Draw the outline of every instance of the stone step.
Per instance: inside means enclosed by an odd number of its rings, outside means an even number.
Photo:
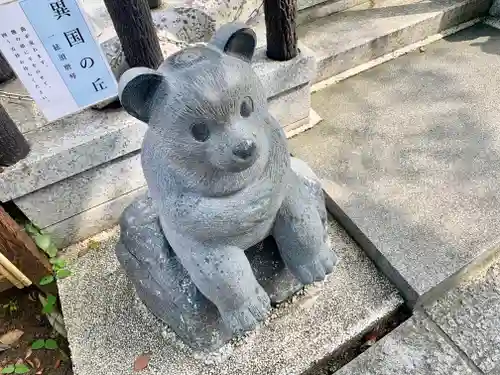
[[[333,13],[342,11],[361,4],[371,2],[368,0],[297,0],[298,18],[299,23],[308,19],[312,19],[325,16]],[[83,7],[99,28],[103,29],[112,26],[112,22],[105,6],[103,0],[82,0]],[[228,13],[226,8],[231,5],[230,2],[211,2],[208,6],[204,4],[205,12],[212,14],[217,21],[221,22],[221,15],[217,16],[217,7],[221,8],[220,13],[226,15],[227,21],[234,19],[234,15]],[[171,1],[164,1],[161,7],[153,10],[153,14],[177,7],[196,7],[197,3],[188,3],[182,0],[175,0]],[[260,2],[253,0],[254,8],[259,8]],[[246,14],[240,14],[240,20],[247,21],[244,17],[248,12],[241,12]],[[243,9],[250,9],[252,2],[248,2]]]
[[[315,52],[318,60],[318,73],[315,81],[318,82],[408,45],[424,39],[441,31],[485,14],[491,4],[491,0],[437,0],[431,1],[409,0],[385,0],[366,3],[343,12],[334,14],[302,25],[298,27],[298,35],[300,40]]]
[[[312,21],[316,19],[340,12],[364,3],[370,4],[370,0],[332,0],[328,1],[320,0],[298,0],[297,24],[301,24]]]
[[[137,150],[140,148],[147,125],[132,117],[122,110],[109,110],[103,111],[87,110],[25,134],[28,141],[31,145],[31,151],[27,158],[11,167],[5,169],[0,175],[0,201],[4,202],[20,197],[44,187]]]
[[[324,283],[308,287],[303,295],[298,296],[271,311],[268,321],[243,339],[227,344],[216,352],[207,354],[192,351],[185,346],[163,325],[147,312],[142,304],[138,302],[133,288],[126,278],[114,254],[114,247],[119,234],[116,228],[67,249],[64,255],[73,260],[69,265],[74,275],[58,282],[60,295],[75,375],[96,375],[102,373],[102,359],[106,358],[106,374],[113,375],[133,374],[133,364],[136,357],[144,353],[151,353],[147,374],[191,375],[206,374],[226,375],[239,373],[248,375],[279,374],[300,375],[312,365],[366,332],[378,322],[396,312],[403,302],[396,290],[376,269],[370,260],[335,222],[331,221],[330,231],[333,247],[341,260],[335,270]]]
[[[447,38],[367,71],[313,94],[312,106],[324,120],[320,125],[290,140],[291,151],[295,156],[304,159],[320,177],[331,182],[327,188],[331,210],[379,267],[398,287],[411,305],[435,299],[483,261],[499,250],[500,234],[500,143],[497,138],[500,131],[500,99],[498,92],[500,77],[494,73],[500,66],[500,31],[483,24],[478,24]]]
[[[476,271],[438,299],[418,310],[413,317],[389,334],[366,352],[334,374],[339,375],[362,375],[381,374],[388,375],[411,374],[427,375],[440,374],[480,374],[497,375],[500,368],[500,298],[500,258],[492,257],[479,267]]]
[[[449,343],[449,339],[443,335],[433,321],[424,314],[419,313],[391,332],[380,341],[335,373],[335,375],[398,375],[402,374],[415,375],[432,375],[436,374],[451,375],[474,375],[478,374],[475,368],[455,350],[454,346]]]
[[[490,375],[499,375],[500,366],[500,258],[494,256],[456,287],[432,303],[424,307],[426,312],[442,331],[470,360],[482,373]]]

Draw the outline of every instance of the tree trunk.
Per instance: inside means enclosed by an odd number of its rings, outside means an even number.
[[[162,63],[163,57],[155,28],[153,24],[151,13],[147,0],[104,0],[105,4],[113,22],[116,31],[121,43],[127,62],[130,67],[147,67],[155,69]]]
[[[18,269],[36,285],[42,290],[47,293],[57,293],[57,288],[55,283],[44,286],[41,286],[39,282],[45,276],[52,274],[52,268],[46,257],[38,249],[36,245],[26,232],[6,213],[4,209],[0,206],[0,253],[4,256]]]
[[[297,4],[296,0],[264,0],[264,7],[266,28],[267,40],[267,57],[274,60],[283,61],[293,59],[298,54],[297,45],[296,22]]]
[[[7,61],[1,53],[0,54],[0,83],[6,82],[8,80],[14,77],[14,73]]]
[[[29,145],[26,140],[1,104],[0,105],[0,166],[3,167],[11,166],[27,156],[30,150]]]
[[[150,9],[155,9],[161,6],[162,2],[162,0],[148,0],[148,3],[150,7]]]

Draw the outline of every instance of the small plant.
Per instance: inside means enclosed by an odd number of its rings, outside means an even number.
[[[96,250],[100,248],[100,242],[96,241],[91,239],[91,240],[88,241],[87,248],[90,250]]]
[[[39,227],[32,223],[27,223],[25,227],[26,232],[30,235],[38,247],[46,253],[51,259],[57,255],[58,250],[51,238],[50,235],[41,230]]]
[[[10,315],[14,315],[19,309],[19,305],[17,301],[18,300],[12,299],[7,302],[7,303],[2,305],[1,308],[2,306],[3,311]]]
[[[54,350],[58,348],[58,345],[56,341],[52,339],[40,339],[35,341],[34,341],[31,346],[32,349],[37,350],[43,349]]]
[[[25,227],[26,232],[32,237],[37,246],[49,256],[49,260],[52,265],[53,274],[45,276],[40,280],[40,285],[44,286],[53,282],[57,279],[62,279],[71,275],[71,271],[67,269],[65,260],[57,257],[58,251],[49,234],[44,232],[33,223],[28,223]]]
[[[22,363],[18,364],[12,364],[7,366],[2,369],[1,374],[23,374],[28,373],[31,369],[26,364]]]
[[[48,233],[46,233],[33,223],[28,223],[25,227],[26,232],[29,234],[39,248],[49,256],[49,260],[52,265],[53,273],[42,278],[39,282],[42,286],[51,284],[56,280],[63,279],[71,275],[71,271],[65,267],[67,267],[65,260],[57,257],[58,253],[57,247]],[[67,335],[62,317],[57,307],[57,297],[51,294],[45,295],[39,294],[39,299],[42,305],[42,313],[44,313],[55,331],[65,337]],[[54,349],[57,348],[57,343],[53,340],[43,340],[44,349],[51,349],[55,345]],[[36,342],[36,346],[41,345],[41,342]]]
[[[47,296],[46,303],[42,304],[43,305],[42,312],[45,314],[51,314],[54,310],[56,306],[57,302],[57,297],[51,294],[48,294]]]

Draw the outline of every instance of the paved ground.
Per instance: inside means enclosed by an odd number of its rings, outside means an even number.
[[[330,194],[344,216],[344,223],[377,263],[397,284],[409,300],[422,301],[422,296],[440,297],[434,302],[418,309],[413,317],[337,373],[343,375],[500,374],[500,260],[494,260],[500,238],[500,75],[496,74],[500,67],[500,31],[484,25],[478,25],[427,47],[425,51],[408,54],[313,95],[313,108],[326,120],[315,128],[291,140],[293,154],[308,161],[322,177],[333,182]]]
[[[401,374],[416,375],[464,375],[468,374],[485,375],[500,375],[500,259],[496,258],[493,263],[467,279],[433,303],[416,312],[412,318],[403,324],[367,351],[339,371],[335,375],[397,375]]]
[[[471,263],[487,256],[495,249],[500,238],[500,112],[500,75],[493,73],[500,69],[500,31],[484,25],[478,25],[428,46],[424,52],[414,52],[365,72],[313,95],[313,107],[325,120],[318,126],[290,141],[292,153],[308,162],[321,177],[335,182],[333,199],[347,216],[343,224],[351,229],[357,240],[364,242],[372,257],[392,279],[410,301],[415,302],[442,287],[458,272]]]

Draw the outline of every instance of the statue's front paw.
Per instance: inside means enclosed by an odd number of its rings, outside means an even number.
[[[234,333],[239,333],[254,330],[259,322],[264,320],[271,307],[268,295],[263,291],[242,306],[230,310],[225,312],[221,311],[222,318],[230,330]]]
[[[299,265],[295,266],[295,273],[299,280],[304,284],[310,284],[314,282],[324,280],[326,275],[330,274],[333,270],[337,262],[337,258],[335,254],[331,251],[324,251],[320,254],[318,254],[314,257],[309,262]]]

